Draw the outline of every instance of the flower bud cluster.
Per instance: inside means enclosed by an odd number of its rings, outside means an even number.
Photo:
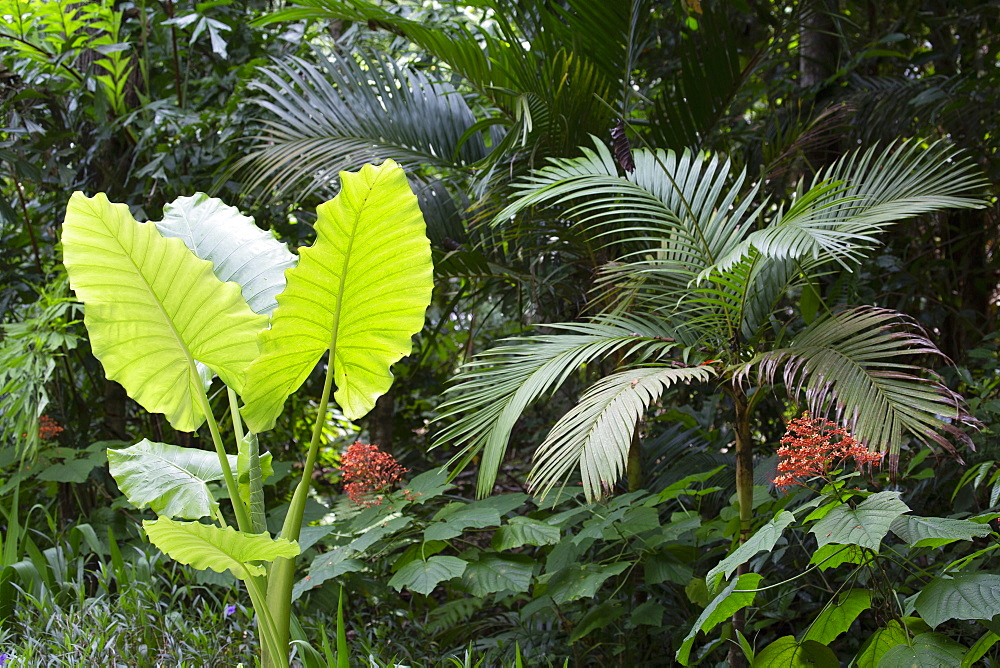
[[[342,472],[345,492],[351,501],[364,507],[368,507],[381,504],[386,491],[401,480],[408,470],[397,463],[393,456],[380,450],[377,445],[354,442],[341,457],[340,468]]]
[[[57,423],[54,419],[46,415],[41,415],[39,418],[39,439],[44,440],[49,440],[59,435],[65,429]]]
[[[881,462],[884,453],[870,451],[851,436],[843,427],[822,418],[814,418],[806,411],[802,416],[790,421],[777,451],[779,461],[777,469],[780,475],[773,480],[776,486],[785,488],[797,485],[805,485],[805,481],[814,477],[826,477],[831,470],[839,468],[848,457],[852,458],[859,467],[868,464],[876,464]]]

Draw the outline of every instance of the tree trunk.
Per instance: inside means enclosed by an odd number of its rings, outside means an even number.
[[[745,392],[738,382],[733,381],[729,388],[729,393],[733,399],[735,415],[736,485],[740,517],[739,544],[745,543],[750,536],[752,526],[753,504],[753,445],[751,439],[749,420],[749,402]],[[729,665],[739,667],[745,665],[745,658],[739,645],[734,639],[729,652]],[[733,615],[734,636],[736,631],[745,634],[745,609],[741,609]],[[742,564],[736,571],[737,578],[747,572],[746,564]]]
[[[644,483],[643,478],[639,433],[640,425],[638,422],[633,433],[631,442],[627,457],[627,475],[629,492],[637,491],[642,488]]]

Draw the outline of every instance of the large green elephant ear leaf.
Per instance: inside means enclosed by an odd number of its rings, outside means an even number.
[[[279,305],[272,317],[271,328],[261,334],[261,355],[248,370],[244,414],[250,429],[258,433],[272,428],[286,398],[300,386],[325,351],[330,350],[336,388],[335,399],[345,415],[353,419],[365,415],[392,384],[390,366],[411,351],[411,337],[421,329],[433,286],[430,248],[421,211],[401,168],[390,159],[378,167],[367,165],[356,173],[341,172],[342,189],[336,198],[318,207],[317,238],[312,247],[301,249],[299,265],[286,272],[287,288],[277,298]]]
[[[164,219],[154,223],[163,236],[180,238],[195,255],[213,263],[214,272],[221,281],[234,281],[242,287],[243,297],[254,312],[269,315],[277,306],[276,296],[285,288],[284,271],[296,265],[297,257],[290,252],[285,244],[278,241],[272,232],[258,228],[251,217],[241,214],[239,210],[203,193],[197,193],[189,197],[180,197],[164,207]]]
[[[203,363],[238,393],[242,390],[247,367],[258,354],[257,334],[268,324],[266,316],[255,314],[243,299],[238,284],[221,282],[213,273],[211,263],[194,256],[179,239],[165,239],[152,224],[136,222],[125,204],[111,204],[103,193],[89,199],[77,191],[70,199],[62,234],[64,260],[72,287],[85,306],[85,319],[95,356],[103,363],[107,377],[120,383],[132,398],[150,412],[163,413],[175,429],[194,432],[204,421],[205,383],[196,363]]]

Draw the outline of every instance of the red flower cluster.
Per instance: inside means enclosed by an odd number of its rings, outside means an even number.
[[[352,502],[365,507],[380,505],[384,497],[383,492],[401,480],[408,470],[397,463],[391,454],[382,452],[377,445],[364,444],[355,441],[341,458],[340,468],[343,475],[344,491]]]
[[[864,446],[860,444],[843,428],[825,419],[811,417],[808,411],[799,418],[793,419],[788,425],[786,433],[781,439],[781,446],[777,451],[779,461],[777,469],[780,475],[772,481],[779,487],[789,487],[795,485],[805,485],[803,481],[816,476],[825,476],[831,468],[835,468],[849,457],[853,457],[858,466],[881,462],[883,453],[871,452]]]
[[[42,440],[48,440],[56,437],[60,433],[64,431],[64,428],[58,424],[55,420],[46,415],[41,415],[39,418],[39,438]]]

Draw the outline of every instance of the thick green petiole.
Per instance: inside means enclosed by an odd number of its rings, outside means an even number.
[[[311,484],[312,474],[318,454],[322,433],[333,385],[333,365],[331,360],[327,367],[326,377],[319,403],[317,416],[301,479],[297,486],[287,512],[280,536],[289,540],[297,540],[301,529],[303,515]],[[265,657],[265,668],[288,665],[287,653],[291,607],[291,595],[294,579],[295,559],[280,558],[271,563],[268,579],[267,603],[275,618],[281,655]]]

